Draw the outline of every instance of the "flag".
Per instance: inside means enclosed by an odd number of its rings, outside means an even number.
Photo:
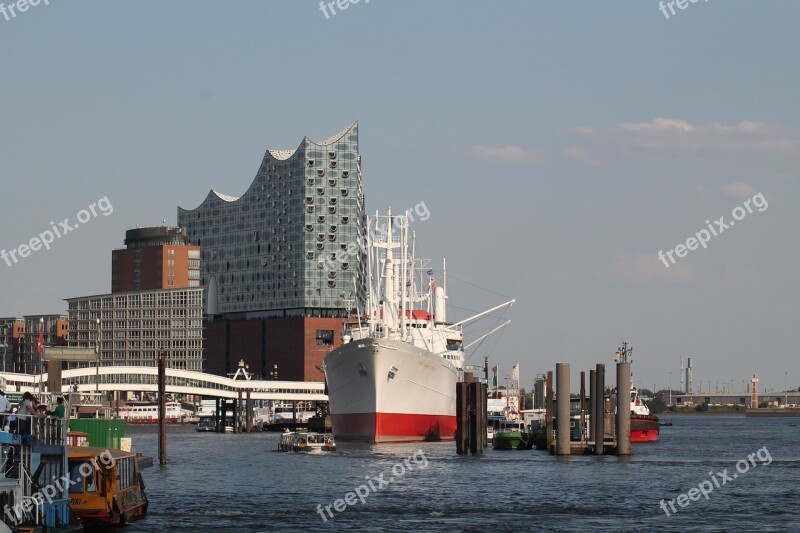
[[[38,339],[37,350],[40,355],[41,354],[43,350],[43,331],[40,324],[40,326],[38,335]]]
[[[519,363],[518,363],[512,367],[511,378],[512,381],[516,381],[518,383],[520,378],[519,377]]]
[[[429,276],[433,276],[434,272],[433,269],[429,269],[428,271],[427,269],[427,275]]]

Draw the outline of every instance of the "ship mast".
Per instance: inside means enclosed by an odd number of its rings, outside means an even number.
[[[630,344],[626,341],[622,341],[621,345],[618,350],[615,354],[615,358],[619,359],[619,363],[625,363],[632,362],[632,356],[633,348],[628,345]]]

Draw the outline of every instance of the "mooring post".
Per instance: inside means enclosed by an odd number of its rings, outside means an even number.
[[[237,415],[238,428],[238,432],[240,433],[244,432],[243,424],[244,420],[243,411],[242,413],[243,407],[243,390],[239,388],[238,392]]]
[[[477,409],[479,398],[475,380],[473,379],[467,383],[468,390],[469,406],[469,452],[474,455],[480,452],[479,446],[480,444],[478,435],[479,433],[479,422],[478,407]]]
[[[158,414],[159,438],[158,442],[159,464],[163,466],[167,464],[166,451],[166,391],[165,368],[165,359],[164,355],[165,351],[162,347],[159,352],[158,371]]]
[[[480,427],[483,428],[480,434],[481,436],[481,449],[482,451],[486,449],[488,444],[488,437],[486,428],[488,423],[487,403],[488,391],[488,381],[480,384],[481,394],[481,402],[479,407],[481,415]]]
[[[219,413],[220,409],[220,400],[219,398],[215,398],[215,409],[213,418],[214,422],[214,432],[219,432],[219,427],[220,417]]]
[[[596,400],[596,371],[592,368],[589,373],[589,386],[590,386],[588,407],[589,411],[589,420],[588,437],[589,441],[593,441],[594,437],[596,412],[595,406]]]
[[[228,400],[224,397],[221,402],[221,421],[220,432],[224,433],[227,425],[227,414]]]
[[[467,388],[467,384],[459,381],[456,385],[456,395],[457,423],[456,438],[457,452],[459,455],[464,454],[467,448],[466,443],[466,433],[468,430],[468,418],[467,399],[468,395]]]
[[[581,439],[580,440],[585,443],[587,438],[587,432],[585,420],[586,416],[586,401],[585,378],[585,372],[581,370],[580,375],[580,423],[579,423]]]
[[[595,444],[594,449],[596,455],[603,455],[604,451],[605,429],[605,364],[596,364],[595,376],[596,380],[595,389],[596,396],[593,399],[593,409],[596,413],[594,419],[594,440]]]
[[[617,412],[616,425],[617,455],[630,455],[631,451],[630,446],[631,406],[630,403],[631,377],[630,362],[621,362],[617,364]]]
[[[556,399],[557,409],[556,422],[557,426],[556,435],[556,455],[570,455],[570,392],[569,377],[570,367],[569,363],[556,363],[556,378],[557,382]]]
[[[553,397],[553,375],[552,371],[547,371],[545,396],[546,424],[546,445],[549,452],[553,453],[551,446],[553,442]]]
[[[245,431],[249,433],[253,424],[253,412],[251,396],[251,389],[246,389],[246,429]],[[324,431],[324,425],[323,427],[323,433]]]

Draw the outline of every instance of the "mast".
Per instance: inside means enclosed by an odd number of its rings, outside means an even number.
[[[407,220],[405,215],[400,215],[400,234],[402,270],[400,274],[401,285],[400,314],[401,340],[406,340],[407,336],[407,332],[406,328],[407,320],[406,314],[407,310],[407,296],[408,266],[408,244],[407,233],[408,229]]]

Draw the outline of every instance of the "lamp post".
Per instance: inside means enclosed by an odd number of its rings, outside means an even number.
[[[99,376],[100,354],[99,344],[100,336],[100,318],[96,318],[96,340],[95,344],[96,360],[96,380],[95,378],[96,391],[99,395]]]
[[[784,373],[785,380],[784,378],[784,386],[785,398],[784,405],[788,405],[788,396],[787,377],[788,373],[786,370]]]
[[[672,373],[670,370],[669,375],[669,404],[671,407],[672,403],[672,392],[671,379]]]

